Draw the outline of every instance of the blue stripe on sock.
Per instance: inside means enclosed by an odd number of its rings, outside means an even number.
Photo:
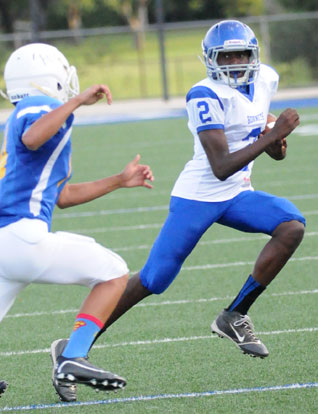
[[[239,305],[244,299],[247,295],[258,287],[261,286],[258,282],[253,279],[252,275],[251,274],[243,286],[239,294],[234,303],[233,302],[229,309],[231,311]]]

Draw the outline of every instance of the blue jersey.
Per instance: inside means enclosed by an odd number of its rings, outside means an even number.
[[[22,136],[37,119],[61,105],[60,101],[47,96],[27,97],[20,101],[6,123],[0,158],[0,228],[23,218],[36,218],[47,222],[50,229],[53,210],[60,193],[71,176],[71,133],[74,116],[71,115],[57,133],[38,149],[34,151],[29,150],[22,142]]]

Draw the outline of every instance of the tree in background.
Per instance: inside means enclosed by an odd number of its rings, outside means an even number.
[[[317,0],[279,0],[279,3],[283,5],[284,6],[286,10],[303,11],[314,11],[318,9],[318,5]]]
[[[308,19],[302,20],[297,20],[282,22],[270,23],[271,40],[271,50],[273,59],[278,62],[284,61],[290,63],[297,60],[300,65],[307,64],[311,72],[312,78],[318,80],[318,54],[312,52],[318,49],[317,19]],[[301,11],[313,11],[318,10],[318,5],[317,0],[279,0],[279,3],[285,8],[285,12],[290,11],[296,12]]]
[[[119,1],[105,0],[51,0],[48,15],[48,30],[54,30],[72,28],[75,23],[78,29],[80,26],[86,28],[110,26],[122,25],[126,25],[126,20],[119,7],[114,7],[115,3],[119,3]]]
[[[155,23],[156,19],[155,9],[156,5],[156,0],[22,0],[16,1],[0,0],[1,30],[7,33],[12,33],[15,29],[14,23],[19,20],[30,21],[31,10],[35,9],[38,19],[37,23],[40,30],[78,29],[80,26],[85,28],[122,25],[127,24],[136,31],[149,20],[150,23]],[[263,0],[221,0],[162,0],[165,13],[165,21],[170,22],[193,20],[201,20],[225,18],[236,16],[260,15],[263,10]]]
[[[7,0],[0,0],[1,21],[1,25],[2,29],[5,33],[12,33],[14,30],[14,14],[15,14],[12,9],[12,7],[8,7]]]
[[[79,29],[97,27],[125,25],[129,25],[135,35],[135,46],[139,53],[139,60],[143,61],[143,49],[145,28],[148,23],[156,23],[156,0],[22,0],[16,1],[0,0],[0,32],[11,33],[18,31],[32,30],[32,41],[38,40],[36,36],[40,30],[51,30],[70,29],[74,31],[74,38],[80,40]],[[265,12],[274,13],[288,11],[309,11],[318,9],[317,0],[234,0],[230,2],[226,0],[163,0],[164,16],[166,22],[173,22],[195,20],[212,20],[228,18],[261,15]],[[277,62],[292,62],[296,59],[306,63],[311,68],[314,78],[318,79],[318,54],[311,52],[318,48],[318,35],[315,21],[310,19],[281,23],[270,23],[271,45],[272,58]],[[289,47],[291,40],[293,47]]]
[[[230,2],[226,1],[222,1],[224,8],[225,16],[227,17],[240,16],[238,17],[253,16],[257,16],[263,14],[263,6],[264,0],[233,0]]]
[[[233,0],[230,2],[227,0],[176,0],[172,1],[168,0],[163,0],[163,2],[165,13],[165,22],[187,21],[217,19],[230,18],[236,16],[241,16],[260,15],[263,10],[263,0]],[[153,23],[155,20],[155,1],[149,1],[149,21]]]

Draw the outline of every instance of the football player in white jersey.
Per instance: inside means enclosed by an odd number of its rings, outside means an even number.
[[[261,251],[250,274],[235,299],[217,317],[211,327],[212,331],[233,341],[244,353],[261,358],[268,356],[268,349],[255,335],[252,322],[247,313],[251,305],[280,271],[299,245],[304,235],[305,218],[289,200],[253,190],[250,178],[254,160],[265,151],[276,159],[283,159],[286,154],[286,137],[298,126],[299,118],[295,110],[287,109],[280,115],[271,131],[265,135],[261,133],[265,127],[271,99],[277,88],[279,76],[273,69],[260,63],[258,42],[252,30],[240,21],[229,20],[220,22],[209,29],[202,43],[204,60],[208,77],[193,86],[187,95],[188,126],[194,137],[194,155],[179,176],[172,191],[169,214],[155,242],[145,265],[141,271],[129,279],[126,289],[115,310],[99,334],[135,304],[147,296],[162,293],[173,281],[179,272],[184,261],[208,228],[217,223],[245,232],[256,232],[268,234],[271,238]]]
[[[75,67],[71,67],[62,53],[53,46],[45,44],[29,44],[14,51],[6,63],[4,74],[8,98],[16,106],[6,123],[0,161],[0,321],[6,315],[19,292],[31,283],[60,284],[74,284],[88,286],[91,290],[80,309],[66,347],[60,351],[61,341],[55,341],[51,346],[54,365],[52,377],[53,384],[62,399],[66,401],[74,400],[73,384],[81,383],[99,390],[115,390],[123,388],[126,383],[124,378],[94,366],[87,359],[87,354],[98,331],[102,328],[114,309],[126,285],[128,277],[128,267],[121,257],[99,244],[92,238],[65,232],[50,232],[53,209],[56,204],[61,208],[77,205],[93,200],[119,188],[142,186],[150,188],[153,177],[149,166],[139,164],[139,154],[119,174],[90,182],[71,184],[71,136],[74,110],[82,105],[90,105],[105,98],[110,105],[112,98],[109,88],[105,85],[95,85],[80,94]],[[0,384],[0,394],[7,386],[3,380]]]

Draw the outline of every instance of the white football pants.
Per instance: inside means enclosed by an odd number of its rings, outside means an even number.
[[[111,280],[122,276],[128,273],[128,268],[124,260],[117,254],[97,243],[93,238],[66,232],[60,232],[52,233],[48,231],[47,224],[41,220],[24,218],[0,229],[0,322],[12,305],[19,292],[31,283],[66,284],[84,285],[90,288],[101,282]]]

